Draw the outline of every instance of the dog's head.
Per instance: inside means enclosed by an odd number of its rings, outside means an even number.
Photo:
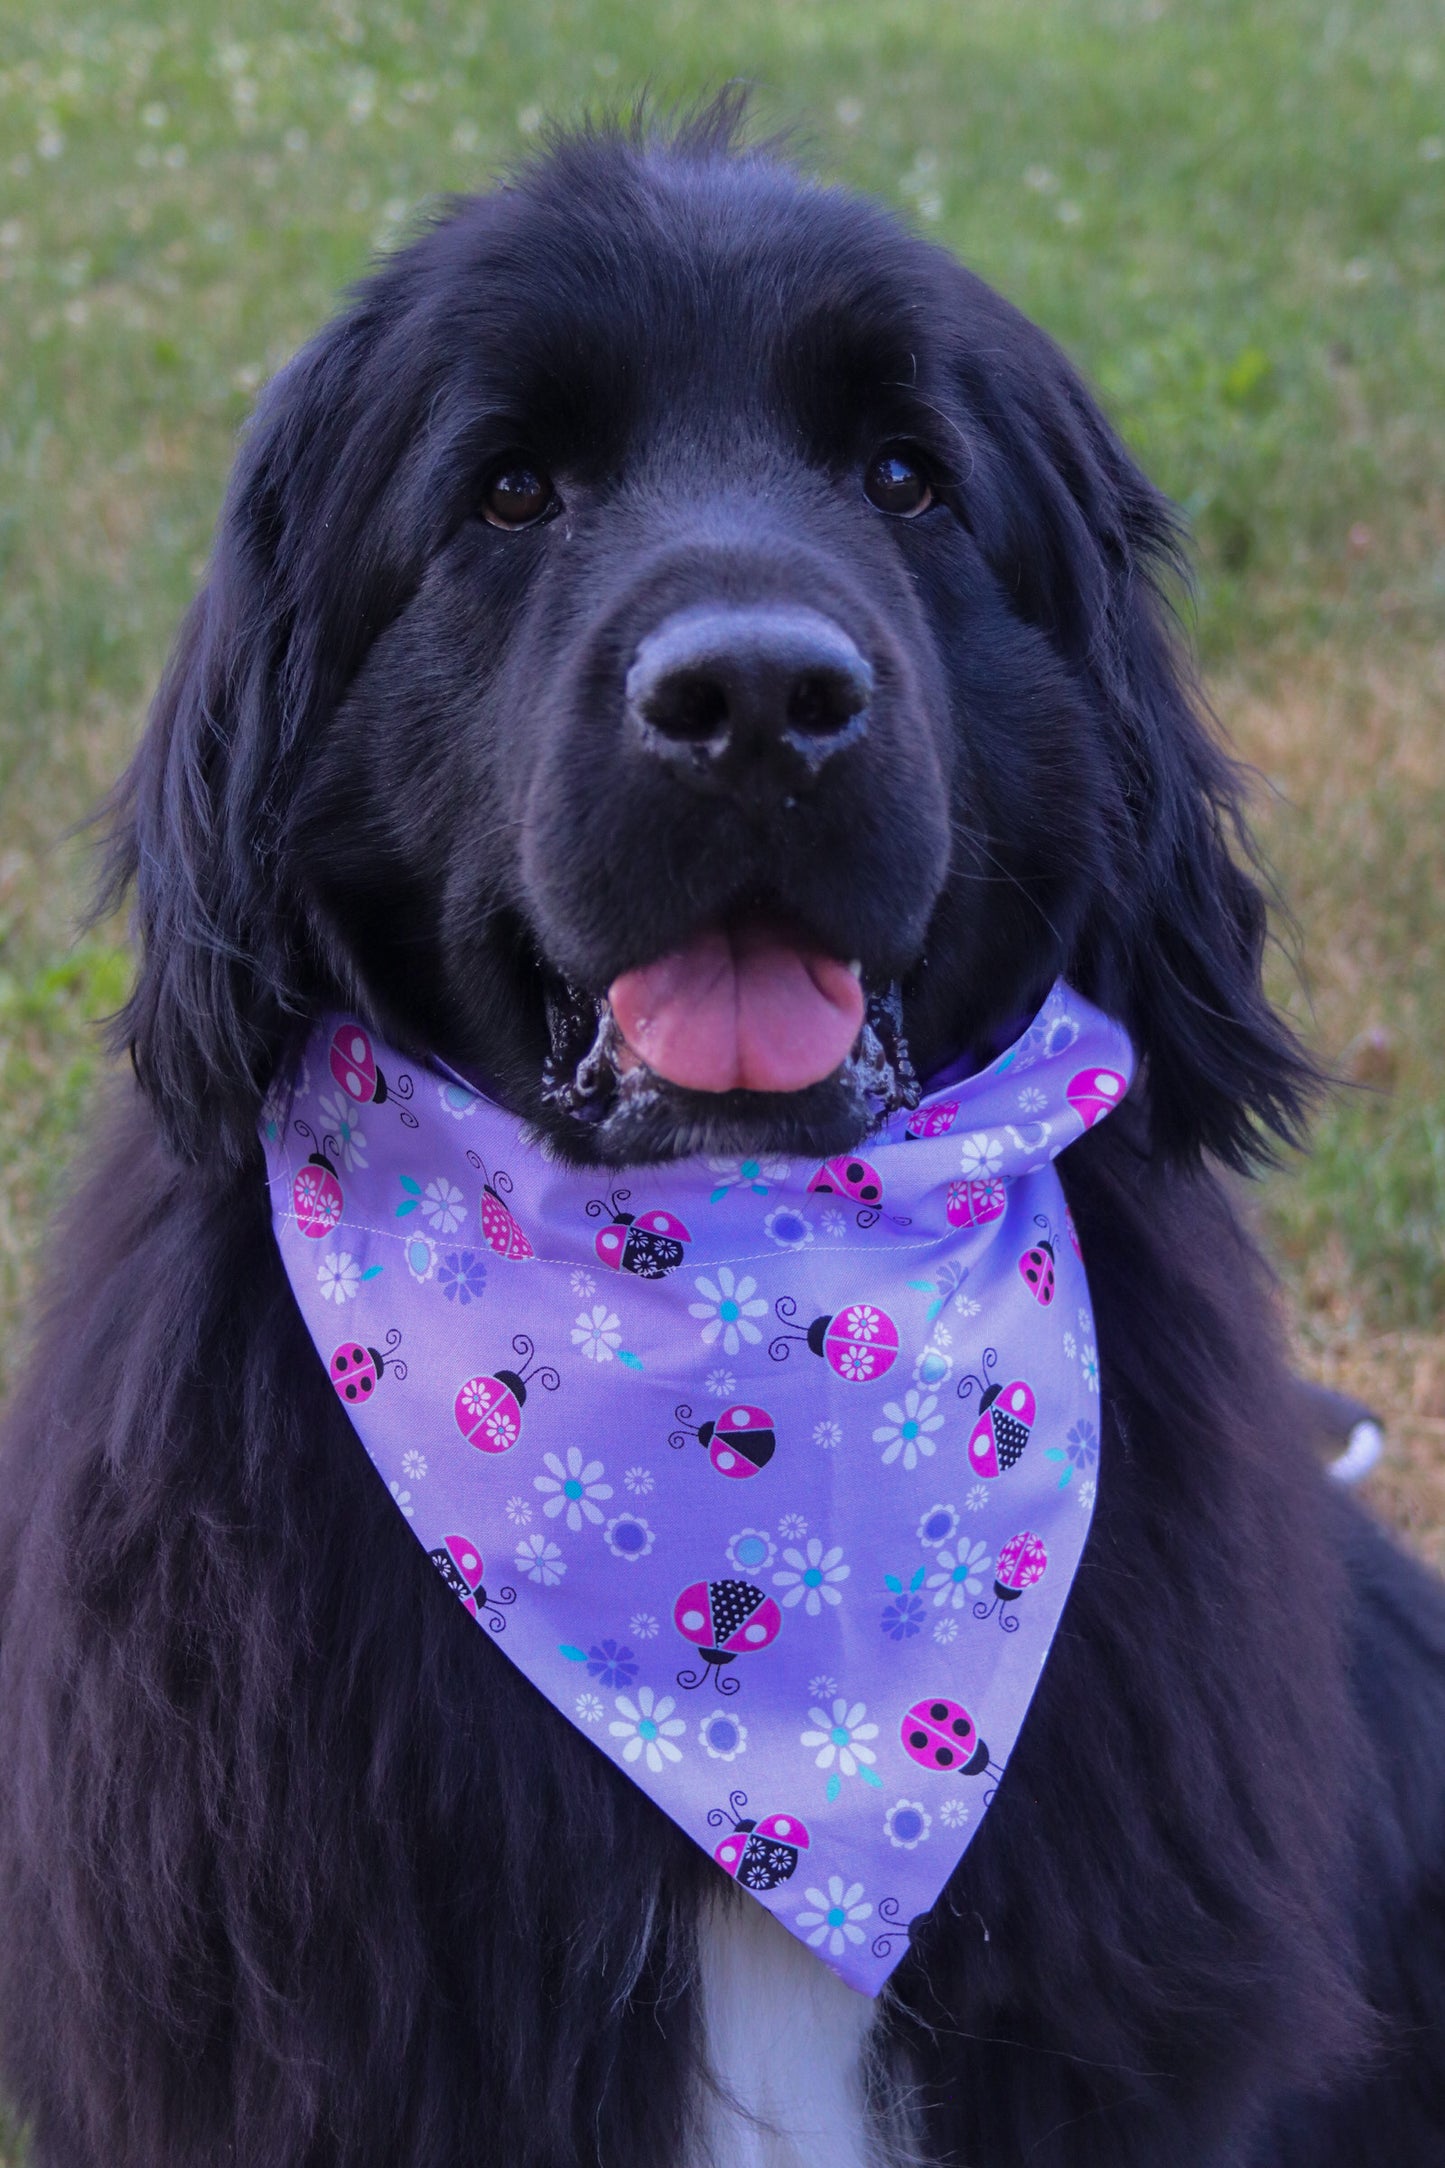
[[[1239,859],[1235,780],[1192,709],[1159,586],[1176,572],[1176,524],[1051,342],[978,280],[867,201],[802,180],[773,156],[739,147],[728,106],[664,141],[616,131],[570,137],[491,195],[460,201],[383,267],[265,394],[237,466],[208,583],[190,615],[122,801],[117,877],[136,878],[144,959],[122,1032],[179,1150],[233,1155],[251,1139],[260,1095],[297,1019],[326,1004],[358,1007],[404,1049],[440,1051],[578,1158],[622,1160],[710,1149],[842,1150],[858,1141],[882,1092],[954,1059],[985,1055],[1061,973],[1129,1025],[1145,1058],[1152,1137],[1162,1150],[1245,1156],[1256,1123],[1290,1134],[1307,1072],[1260,990],[1263,900]]]

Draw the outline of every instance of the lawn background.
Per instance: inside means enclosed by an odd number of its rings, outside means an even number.
[[[1152,474],[1188,509],[1199,542],[1198,640],[1221,722],[1260,772],[1257,819],[1301,929],[1308,995],[1281,955],[1275,980],[1325,1058],[1356,1083],[1323,1112],[1313,1161],[1265,1184],[1258,1203],[1306,1366],[1374,1396],[1392,1420],[1392,1460],[1372,1494],[1429,1556],[1445,1561],[1445,919],[1441,897],[1445,791],[1445,54],[1437,0],[963,0],[495,1],[491,6],[107,6],[9,0],[0,27],[0,1391],[17,1358],[17,1313],[98,1063],[93,1022],[119,1001],[129,970],[119,924],[73,939],[86,873],[83,845],[63,838],[123,764],[180,613],[202,572],[222,482],[255,390],[437,191],[475,187],[536,140],[541,119],[627,104],[645,82],[664,100],[689,98],[737,74],[756,82],[761,121],[798,124],[797,151],[811,165],[873,191],[958,250],[1072,350]]]

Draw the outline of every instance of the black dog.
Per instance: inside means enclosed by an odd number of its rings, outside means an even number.
[[[1197,719],[1160,588],[1177,570],[1178,528],[1050,342],[976,280],[875,209],[740,147],[726,105],[666,143],[610,132],[569,139],[494,195],[461,203],[382,269],[268,391],[240,459],[206,588],[188,620],[117,814],[115,884],[135,883],[143,958],[122,1031],[137,1073],[71,1211],[34,1360],[11,1417],[0,1498],[0,2016],[4,2074],[46,2168],[405,2168],[681,2168],[711,2142],[696,1957],[718,1870],[464,1621],[378,1483],[307,1340],[274,1249],[255,1131],[261,1097],[299,1019],[348,1004],[404,1048],[476,1072],[576,1159],[853,1145],[861,1122],[856,1058],[822,1076],[714,1075],[637,1088],[603,991],[690,940],[765,941],[860,963],[876,1017],[897,981],[915,1070],[990,1049],[1061,973],[1130,1028],[1145,1065],[1131,1102],[1061,1163],[1096,1303],[1108,1404],[1098,1514],[1056,1646],[997,1802],[880,2005],[870,2060],[877,2154],[994,2168],[1418,2168],[1445,2155],[1445,1604],[1437,1587],[1331,1492],[1295,1433],[1266,1279],[1214,1173],[1298,1134],[1310,1070],[1260,989],[1264,902],[1241,857],[1236,777]],[[741,630],[656,684],[658,630],[702,615]],[[780,658],[767,623],[834,632]]]

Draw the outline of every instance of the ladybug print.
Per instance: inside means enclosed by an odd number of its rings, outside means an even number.
[[[470,1616],[482,1620],[496,1633],[505,1629],[506,1620],[497,1606],[513,1604],[517,1598],[515,1588],[503,1587],[490,1597],[483,1583],[483,1563],[479,1549],[465,1537],[452,1535],[445,1538],[443,1545],[429,1552],[430,1561]]]
[[[714,1860],[741,1886],[757,1893],[776,1889],[789,1880],[796,1869],[801,1851],[810,1848],[810,1836],[805,1824],[795,1815],[777,1814],[758,1822],[742,1814],[748,1803],[747,1793],[736,1791],[730,1795],[728,1809],[711,1809],[706,1817],[711,1828],[731,1825],[730,1833],[714,1848]]]
[[[864,1207],[857,1215],[857,1223],[864,1228],[873,1226],[879,1219],[883,1188],[882,1178],[872,1165],[859,1157],[846,1155],[825,1162],[808,1182],[808,1193],[839,1194]]]
[[[344,1193],[332,1159],[325,1149],[317,1148],[294,1176],[292,1188],[293,1211],[299,1231],[308,1238],[318,1239],[332,1232],[340,1222],[344,1208]],[[298,1119],[293,1126],[305,1140],[316,1143],[315,1135],[306,1124]],[[335,1140],[328,1135],[322,1142],[333,1151],[338,1150]]]
[[[669,1436],[669,1444],[676,1450],[683,1450],[690,1436],[707,1449],[712,1466],[720,1474],[733,1479],[745,1479],[754,1475],[771,1462],[777,1445],[772,1416],[765,1410],[748,1404],[737,1403],[695,1428],[691,1422],[692,1410],[690,1404],[679,1405],[674,1415],[681,1428]]]
[[[407,1376],[407,1365],[396,1358],[393,1351],[401,1343],[400,1329],[394,1328],[386,1336],[389,1361],[377,1350],[348,1340],[336,1348],[330,1360],[329,1374],[339,1397],[348,1405],[361,1406],[371,1398],[382,1377],[389,1370],[400,1381]]]
[[[975,1474],[988,1480],[1012,1469],[1025,1451],[1037,1415],[1035,1395],[1027,1383],[1018,1378],[1005,1384],[985,1382],[997,1359],[996,1350],[987,1349],[983,1358],[984,1379],[971,1374],[959,1381],[959,1396],[967,1398],[975,1388],[981,1388],[980,1414],[967,1443],[967,1456]]]
[[[992,1605],[982,1598],[973,1608],[975,1618],[986,1619],[998,1614],[1001,1628],[1008,1632],[1017,1632],[1020,1622],[1018,1614],[1007,1608],[1043,1577],[1048,1565],[1048,1554],[1042,1539],[1026,1529],[1013,1537],[1001,1548],[995,1567],[995,1597]]]
[[[946,1102],[919,1108],[909,1120],[905,1133],[907,1140],[918,1140],[944,1135],[950,1132],[956,1122],[959,1110],[959,1102]]]
[[[548,1391],[556,1391],[560,1381],[557,1371],[549,1366],[536,1367],[534,1345],[525,1334],[514,1335],[513,1350],[523,1359],[518,1370],[500,1369],[494,1374],[482,1374],[467,1379],[455,1394],[454,1418],[464,1438],[483,1452],[500,1455],[518,1442],[529,1383],[539,1383]]]
[[[377,1062],[369,1035],[358,1023],[348,1021],[337,1028],[330,1041],[329,1064],[333,1079],[350,1098],[364,1105],[385,1103],[390,1099],[405,1101],[411,1099],[413,1088],[410,1078],[402,1077],[390,1088]],[[403,1119],[411,1127],[417,1127],[416,1118],[401,1110]]]
[[[1081,1118],[1086,1129],[1090,1128],[1120,1103],[1127,1089],[1127,1079],[1119,1072],[1104,1067],[1080,1071],[1070,1081],[1066,1089],[1067,1100]]]
[[[476,1153],[469,1150],[466,1155],[469,1162],[483,1174],[483,1187],[480,1206],[480,1225],[483,1238],[494,1253],[504,1258],[525,1259],[535,1255],[533,1246],[515,1218],[503,1195],[510,1192],[512,1185],[509,1177],[501,1170],[490,1176]]]
[[[972,1777],[988,1772],[996,1776],[1002,1773],[993,1766],[988,1749],[968,1711],[958,1702],[942,1697],[917,1702],[906,1712],[900,1727],[900,1740],[909,1758],[926,1770]]]
[[[1045,1239],[1024,1252],[1018,1262],[1019,1273],[1036,1301],[1045,1308],[1052,1304],[1056,1293],[1055,1253],[1049,1221],[1035,1214],[1035,1224],[1045,1231]]]
[[[897,1359],[900,1347],[898,1328],[886,1312],[867,1302],[850,1303],[835,1313],[817,1317],[803,1330],[795,1326],[797,1306],[792,1297],[780,1297],[773,1308],[783,1328],[770,1343],[769,1352],[774,1361],[787,1360],[792,1342],[801,1340],[845,1382],[868,1383],[885,1375]]]
[[[999,1176],[949,1182],[946,1193],[946,1213],[949,1224],[957,1228],[981,1227],[1000,1217],[1005,1210],[1006,1200],[1005,1184]]]
[[[585,1207],[589,1217],[611,1216],[594,1241],[598,1260],[610,1269],[626,1271],[644,1279],[661,1279],[683,1262],[685,1246],[692,1238],[688,1227],[672,1213],[659,1207],[637,1216],[623,1208],[631,1193],[618,1189],[606,1203],[593,1199]]]
[[[759,1653],[775,1640],[782,1626],[782,1615],[777,1602],[754,1584],[738,1579],[693,1582],[676,1599],[673,1619],[679,1633],[698,1648],[704,1663],[703,1671],[683,1670],[676,1674],[678,1684],[689,1690],[713,1676],[718,1694],[736,1694],[741,1683],[735,1675],[722,1676],[722,1667],[729,1665],[741,1654]]]

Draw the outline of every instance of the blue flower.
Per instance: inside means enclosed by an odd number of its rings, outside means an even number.
[[[447,1299],[456,1301],[463,1306],[480,1297],[486,1285],[487,1271],[485,1260],[476,1252],[464,1251],[446,1257],[437,1269],[437,1278]]]
[[[637,1676],[639,1665],[632,1650],[608,1638],[588,1650],[587,1671],[606,1687],[615,1688],[630,1685]]]
[[[884,1632],[896,1642],[918,1634],[924,1615],[924,1606],[920,1597],[910,1592],[897,1597],[882,1610],[880,1623]]]

